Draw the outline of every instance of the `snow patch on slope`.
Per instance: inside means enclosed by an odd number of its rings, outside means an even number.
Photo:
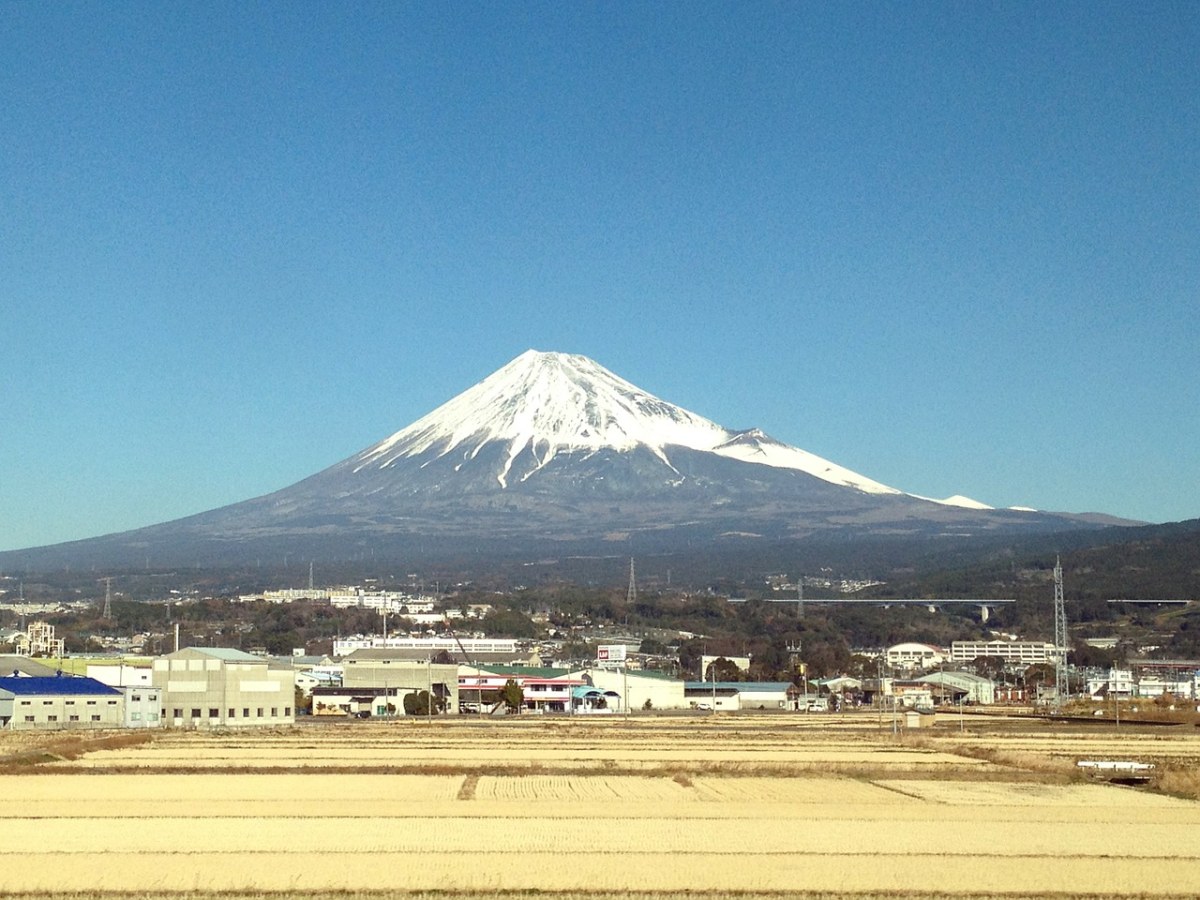
[[[955,495],[942,499],[926,497],[920,495],[912,494],[911,496],[943,505],[978,510],[993,510],[995,507],[983,503],[966,496],[960,495]]]
[[[757,429],[738,434],[719,446],[712,448],[712,452],[725,457],[768,466],[802,471],[838,485],[853,487],[868,493],[887,494],[898,494],[902,492],[861,475],[807,451],[785,444],[770,437]]]

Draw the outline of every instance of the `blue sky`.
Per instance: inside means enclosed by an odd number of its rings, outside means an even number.
[[[529,348],[583,353],[644,388],[730,427],[753,427],[912,493],[1165,521],[1200,517],[1200,4],[1004,3],[890,4],[263,4],[11,3],[0,6],[0,532],[0,550],[58,542],[164,521],[282,488],[396,431]]]

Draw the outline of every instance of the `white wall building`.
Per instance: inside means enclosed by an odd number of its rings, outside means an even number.
[[[1053,663],[1058,659],[1055,644],[1045,642],[1011,641],[993,640],[995,641],[953,641],[950,650],[950,658],[957,662],[969,662],[979,657],[999,657],[1009,665],[1025,667],[1036,664]]]
[[[644,671],[630,671],[626,673],[615,669],[591,668],[570,673],[570,678],[578,677],[605,691],[613,691],[622,697],[622,705],[631,710],[645,709],[648,700],[652,709],[687,709],[688,704],[685,698],[685,683],[667,676],[652,675]]]
[[[1131,670],[1117,669],[1110,669],[1107,675],[1088,679],[1087,688],[1089,695],[1094,699],[1106,697],[1133,697],[1135,684]]]
[[[914,671],[923,670],[935,667],[943,663],[946,658],[946,652],[941,648],[931,645],[914,642],[905,642],[886,648],[885,653],[885,662],[890,668],[907,671]]]
[[[152,685],[128,685],[117,687],[124,695],[124,726],[130,728],[157,728],[162,726],[162,700],[161,691]]]
[[[446,651],[452,658],[461,659],[464,649],[469,659],[476,654],[509,654],[514,660],[522,655],[516,639],[484,638],[486,639],[443,637],[414,637],[402,635],[385,637],[373,636],[334,640],[333,655],[337,657],[347,656],[357,650],[372,649],[411,650],[426,651],[431,657]]]
[[[115,687],[138,686],[151,686],[153,682],[153,669],[149,666],[133,666],[122,663],[116,665],[94,664],[88,664],[86,668],[87,677],[93,678],[105,684]]]
[[[267,660],[235,649],[194,647],[183,649],[153,660],[153,685],[162,692],[163,723],[175,727],[251,727],[294,723],[295,684],[292,668],[271,666]]]

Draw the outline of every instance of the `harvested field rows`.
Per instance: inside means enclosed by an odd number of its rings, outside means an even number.
[[[180,890],[208,898],[239,891],[268,893],[437,891],[450,898],[499,892],[607,892],[607,900],[647,892],[687,892],[691,898],[760,890],[872,896],[893,892],[966,896],[1179,897],[1200,895],[1200,850],[1184,837],[1200,824],[1200,803],[1046,772],[1034,776],[953,752],[963,742],[992,751],[1042,736],[933,734],[905,746],[884,735],[745,725],[629,727],[624,722],[565,729],[544,722],[488,728],[455,724],[306,728],[263,735],[164,733],[145,746],[114,748],[4,776],[9,803],[0,808],[10,865],[0,868],[0,891],[156,894]],[[1063,759],[1096,743],[1054,735]],[[1174,738],[1168,743],[1185,759],[1198,742]],[[364,760],[384,761],[387,773],[363,772]]]

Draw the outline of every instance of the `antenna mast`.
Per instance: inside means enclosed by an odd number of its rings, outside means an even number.
[[[630,561],[629,584],[627,594],[627,606],[632,606],[636,601],[637,593],[636,586],[634,562],[634,558],[631,556]]]
[[[1062,569],[1060,559],[1057,555],[1054,571],[1054,604],[1056,660],[1056,681],[1055,708],[1059,710],[1068,694],[1067,661],[1068,644]]]
[[[805,614],[803,584],[804,575],[800,574],[797,579],[797,617],[804,620]]]

